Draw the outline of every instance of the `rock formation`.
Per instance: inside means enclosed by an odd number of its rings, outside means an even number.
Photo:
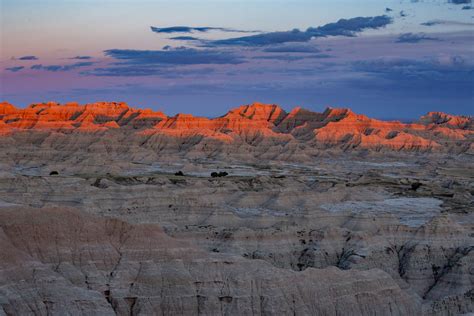
[[[169,117],[162,113],[131,108],[122,103],[100,103],[87,105],[47,103],[19,109],[7,103],[0,104],[0,300],[0,315],[149,315],[153,314],[172,315],[452,315],[474,313],[474,203],[473,118],[431,112],[415,123],[389,122],[371,119],[347,109],[328,109],[321,113],[298,108],[287,113],[276,105],[252,104],[233,109],[223,116],[211,119],[182,114]]]
[[[222,117],[211,119],[184,114],[179,114],[169,117],[160,112],[133,109],[122,103],[103,103],[89,104],[82,106],[75,103],[70,103],[62,105],[55,103],[33,104],[25,109],[18,109],[7,103],[1,103],[0,108],[0,132],[4,135],[10,135],[16,131],[46,131],[67,134],[71,132],[100,132],[113,134],[113,130],[119,129],[132,139],[142,136],[168,136],[174,138],[182,138],[184,142],[191,142],[211,140],[224,144],[243,142],[250,145],[271,139],[275,145],[283,146],[287,144],[304,145],[311,148],[323,148],[388,150],[427,151],[470,151],[474,130],[472,118],[433,112],[421,118],[419,123],[407,124],[394,121],[390,122],[380,121],[356,114],[348,109],[327,109],[321,114],[298,108],[288,113],[276,105],[269,105],[256,103],[231,110]]]

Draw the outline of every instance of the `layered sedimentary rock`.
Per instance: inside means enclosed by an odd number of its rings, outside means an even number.
[[[238,256],[222,254],[209,254],[194,248],[187,243],[167,237],[157,225],[132,225],[116,220],[109,220],[82,215],[66,209],[2,209],[0,214],[2,231],[0,241],[3,249],[0,264],[2,285],[0,292],[2,307],[7,314],[82,314],[86,315],[141,314],[193,315],[232,314],[236,315],[275,314],[335,315],[350,312],[359,314],[372,313],[413,314],[421,311],[421,303],[402,291],[398,285],[384,272],[376,269],[357,272],[345,272],[336,268],[318,269],[307,269],[303,274],[274,267],[264,261],[250,261]]]
[[[276,105],[269,105],[257,103],[236,108],[221,117],[211,119],[184,114],[179,114],[169,117],[160,112],[133,109],[122,103],[97,103],[82,106],[74,103],[61,105],[56,103],[34,104],[25,109],[18,109],[7,103],[1,103],[0,108],[0,130],[3,135],[10,135],[15,132],[30,131],[56,132],[66,134],[72,132],[101,132],[112,138],[115,130],[119,130],[133,140],[152,137],[167,136],[180,139],[184,142],[198,143],[210,140],[227,147],[231,144],[255,145],[262,142],[276,146],[293,146],[315,148],[361,149],[423,151],[472,151],[471,145],[474,131],[472,118],[448,115],[443,113],[433,112],[421,118],[419,123],[406,124],[394,121],[389,122],[372,119],[354,113],[348,109],[328,109],[321,114],[298,108],[288,113]]]
[[[163,113],[129,108],[124,103],[70,104],[38,104],[21,110],[5,103],[0,106],[0,315],[42,314],[201,315],[453,315],[474,312],[474,196],[473,118],[431,112],[415,123],[387,122],[368,118],[346,109],[328,109],[322,113],[296,108],[288,113],[275,105],[254,104],[239,107],[216,119],[179,114],[170,118]]]

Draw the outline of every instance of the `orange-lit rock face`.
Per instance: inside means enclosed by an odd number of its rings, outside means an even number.
[[[5,114],[6,115],[13,113],[16,113],[17,111],[17,109],[12,105],[6,102],[2,102],[1,104],[0,102],[0,115],[2,118]]]
[[[276,105],[270,105],[258,103],[253,103],[255,104],[241,106],[228,112],[224,117],[231,119],[232,118],[240,117],[249,119],[253,121],[268,122],[273,124],[277,124],[287,115],[285,111]]]
[[[358,148],[401,150],[439,150],[446,144],[453,144],[460,141],[471,142],[474,134],[472,118],[445,114],[438,112],[431,112],[421,118],[419,124],[405,124],[395,121],[382,121],[369,118],[363,115],[356,114],[349,109],[340,109],[328,108],[322,114],[297,107],[288,113],[278,106],[258,103],[241,106],[231,110],[223,116],[213,119],[185,114],[180,114],[170,117],[162,113],[149,110],[134,109],[123,103],[108,103],[104,102],[82,105],[75,103],[60,104],[51,102],[31,105],[24,109],[19,109],[8,103],[0,103],[0,135],[7,136],[22,130],[35,131],[51,131],[66,133],[121,131],[130,136],[162,135],[177,138],[200,140],[206,139],[219,141],[224,143],[243,142],[255,145],[265,139],[271,140],[271,145],[285,144],[292,141],[306,143],[313,147],[338,147],[343,149]]]
[[[429,112],[426,116],[421,117],[420,121],[425,124],[431,124],[455,128],[473,128],[473,122],[472,118],[450,115],[445,113],[439,112]]]
[[[263,136],[272,137],[285,136],[283,135],[279,135],[273,131],[275,128],[287,114],[283,109],[276,105],[269,105],[258,103],[254,103],[254,104],[242,106],[232,110],[222,117],[214,120],[219,121],[219,126],[222,131],[229,133],[233,133],[250,137]]]

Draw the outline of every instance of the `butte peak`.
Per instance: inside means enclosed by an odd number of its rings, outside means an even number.
[[[11,114],[9,113],[14,113],[19,110],[14,106],[11,104],[7,102],[0,102],[0,115]]]
[[[473,124],[473,118],[466,116],[461,116],[453,115],[442,112],[430,112],[420,118],[420,122],[423,124],[427,124],[444,125],[450,127],[467,128]]]
[[[323,113],[324,120],[329,121],[353,120],[370,120],[367,116],[354,113],[350,108],[339,108],[327,107]]]
[[[237,115],[244,117],[248,119],[260,121],[267,121],[276,124],[282,120],[287,114],[281,107],[275,104],[266,104],[257,102],[253,102],[255,103],[240,106],[229,111],[224,117],[231,117]]]

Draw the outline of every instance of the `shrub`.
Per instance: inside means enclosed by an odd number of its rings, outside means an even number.
[[[179,171],[175,173],[175,176],[184,176],[184,173],[181,171]]]
[[[228,173],[226,172],[212,172],[211,175],[211,177],[224,177],[228,175]]]
[[[411,184],[411,189],[414,191],[418,191],[416,190],[422,186],[422,184],[418,182],[417,182]]]
[[[59,175],[58,171],[51,171],[49,174],[50,176],[55,175]]]

